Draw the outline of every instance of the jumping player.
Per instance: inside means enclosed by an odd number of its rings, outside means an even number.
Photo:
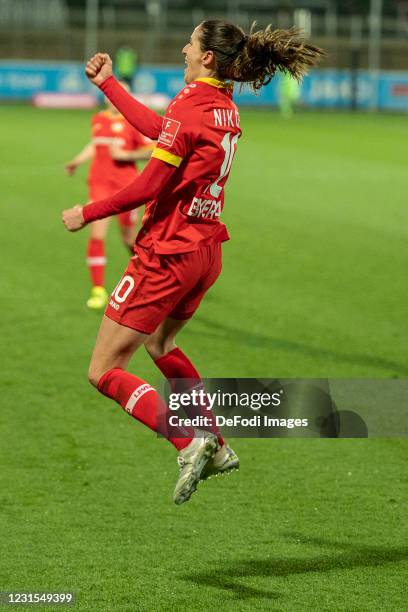
[[[130,125],[111,103],[106,99],[107,109],[96,114],[92,119],[92,139],[77,156],[65,165],[65,170],[70,177],[82,163],[92,160],[88,177],[89,201],[98,201],[114,194],[136,179],[138,172],[135,162],[149,159],[153,148],[152,142]],[[105,268],[106,264],[105,243],[109,222],[109,217],[91,223],[86,258],[92,284],[91,295],[87,302],[87,306],[92,309],[100,309],[106,306],[108,295],[105,289]],[[137,210],[118,213],[117,218],[123,243],[133,254],[133,245],[136,232]],[[127,84],[121,84],[128,90]]]
[[[102,321],[89,369],[89,380],[102,393],[118,402],[127,412],[155,431],[163,431],[161,425],[168,408],[155,390],[145,381],[125,370],[133,353],[143,344],[165,377],[201,380],[197,370],[175,343],[176,334],[194,314],[207,290],[216,280],[221,270],[221,243],[229,238],[226,227],[220,220],[224,199],[224,188],[241,131],[238,110],[232,99],[232,82],[249,83],[255,91],[269,82],[278,69],[287,71],[299,80],[324,52],[302,40],[297,31],[273,31],[271,27],[245,35],[241,28],[221,20],[209,20],[198,25],[182,51],[185,56],[185,87],[171,102],[163,119],[130,97],[113,78],[109,55],[98,53],[87,64],[86,73],[133,125],[148,137],[158,141],[150,160],[141,174],[133,183],[114,196],[83,206],[77,205],[63,213],[63,221],[68,231],[77,231],[88,223],[147,203],[143,226],[136,239],[135,254],[113,293]],[[218,433],[176,430],[165,435],[179,452],[180,473],[174,492],[174,503],[180,504],[189,499],[199,481],[211,473],[223,472],[238,466],[238,458]]]

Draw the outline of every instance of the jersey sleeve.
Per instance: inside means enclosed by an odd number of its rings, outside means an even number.
[[[158,138],[156,147],[153,151],[152,156],[168,163],[174,166],[179,167],[182,162],[194,149],[196,141],[200,132],[202,113],[187,100],[177,100],[169,106],[163,119],[161,131]]]
[[[161,117],[156,113],[144,105],[140,103],[125,90],[113,76],[112,76],[103,81],[99,87],[119,111],[129,122],[134,127],[147,136],[153,139],[157,138],[161,124]]]
[[[142,172],[135,180],[120,191],[105,199],[88,204],[83,207],[83,214],[85,223],[88,223],[134,209],[152,200],[157,199],[160,195],[166,191],[168,184],[176,171],[176,167],[151,158]]]

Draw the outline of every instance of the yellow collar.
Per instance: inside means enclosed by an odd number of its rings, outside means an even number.
[[[218,80],[214,78],[208,77],[203,77],[201,78],[195,79],[195,81],[202,82],[204,82],[214,87],[219,88],[228,88],[229,86],[226,82]]]
[[[105,116],[110,119],[115,119],[119,121],[125,118],[120,114],[117,114],[108,109],[107,110],[103,110],[102,113]]]

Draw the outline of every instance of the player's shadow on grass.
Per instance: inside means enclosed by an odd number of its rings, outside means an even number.
[[[220,339],[229,339],[232,337],[239,338],[239,343],[250,348],[268,348],[272,351],[279,350],[327,359],[336,362],[348,363],[353,365],[364,366],[368,365],[380,369],[391,370],[396,374],[408,376],[408,368],[405,364],[400,364],[394,361],[371,355],[353,354],[349,354],[328,349],[316,347],[280,338],[273,337],[257,332],[251,332],[241,328],[236,328],[210,320],[198,314],[193,320],[204,325],[206,331],[200,332],[196,326],[189,329],[189,332],[193,334],[199,334]]]
[[[196,584],[200,586],[208,586],[228,591],[237,599],[263,598],[268,599],[278,599],[284,596],[278,592],[266,589],[260,589],[243,585],[240,580],[259,578],[269,579],[300,575],[311,573],[319,573],[364,567],[380,567],[390,563],[397,563],[408,559],[408,547],[392,548],[369,546],[356,546],[345,543],[332,542],[317,538],[306,538],[298,535],[294,536],[299,544],[329,549],[325,551],[317,557],[303,558],[282,558],[270,556],[265,559],[231,561],[230,563],[222,562],[210,571],[185,574],[182,579]]]

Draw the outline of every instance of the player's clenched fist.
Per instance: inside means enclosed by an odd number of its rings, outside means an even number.
[[[74,232],[80,230],[85,224],[83,213],[82,211],[83,207],[79,205],[77,205],[72,208],[63,211],[62,215],[62,219],[65,226],[68,231]]]
[[[105,80],[113,74],[112,69],[112,61],[109,55],[104,53],[97,53],[87,62],[85,70],[87,76],[89,80],[93,83],[98,86]]]

